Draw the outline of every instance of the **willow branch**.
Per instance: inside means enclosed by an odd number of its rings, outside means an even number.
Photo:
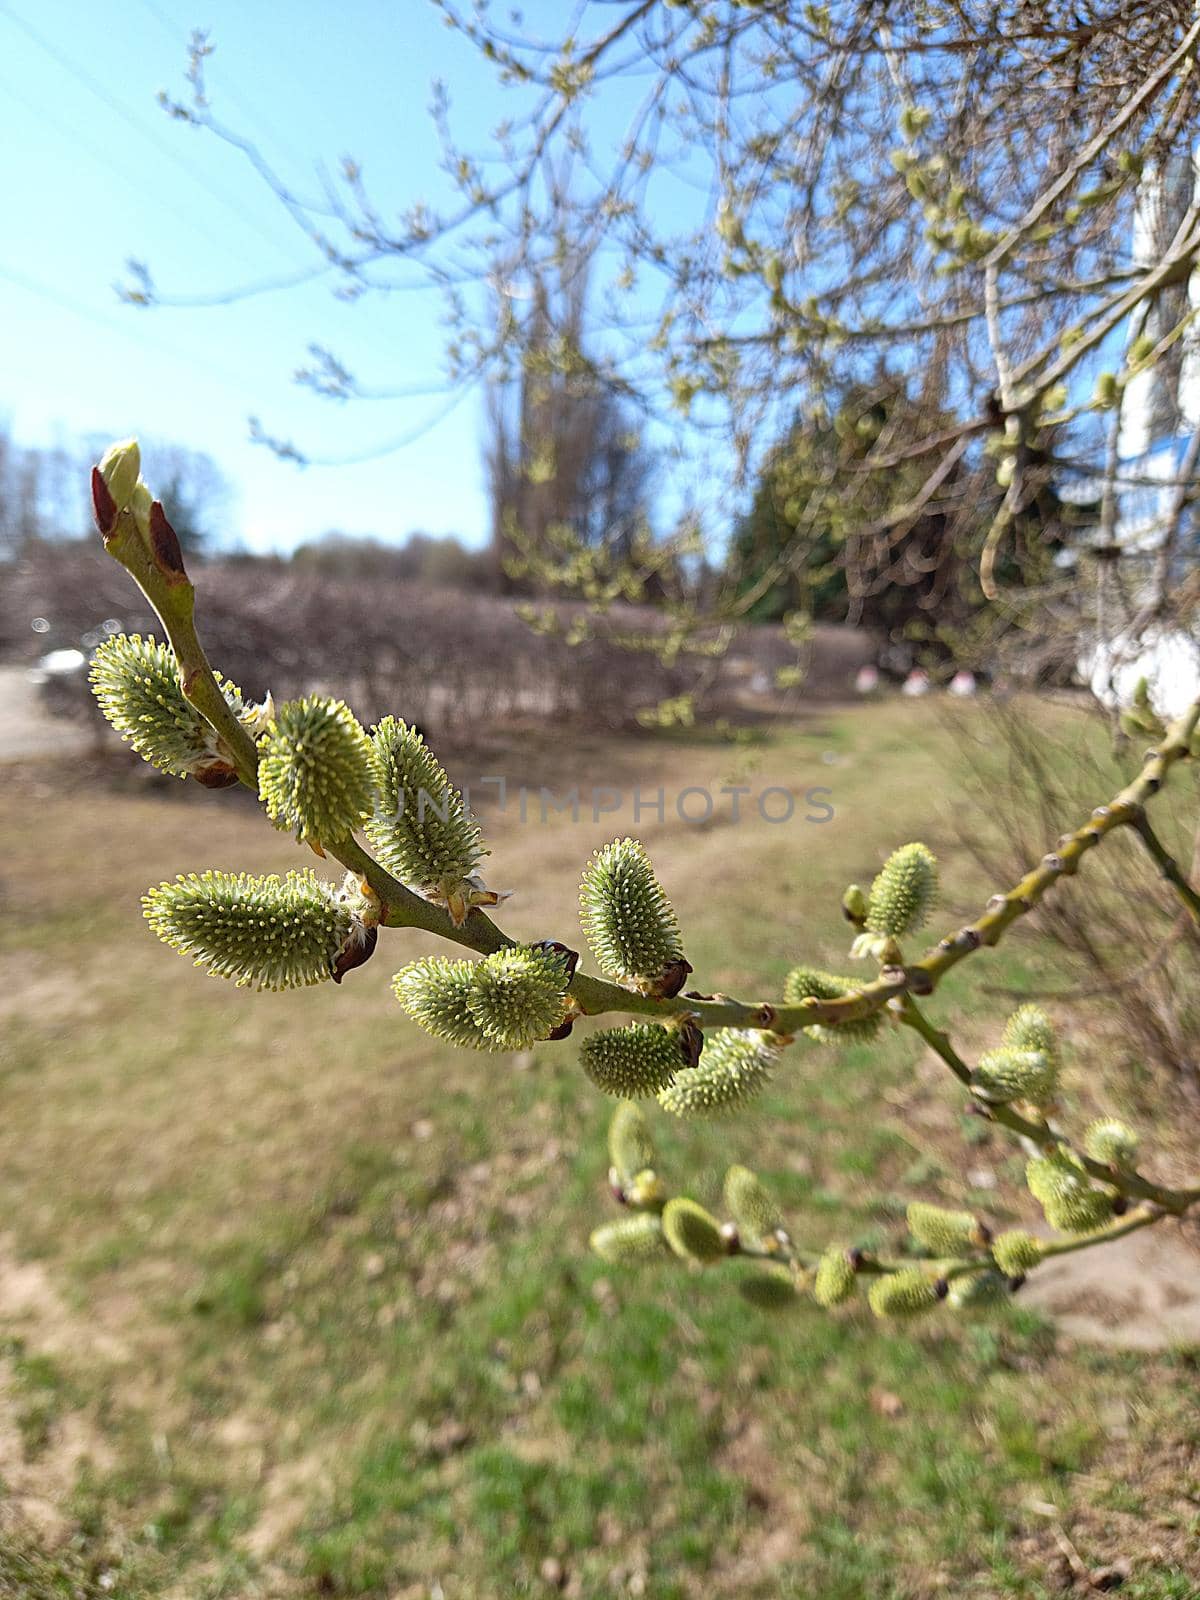
[[[1157,1184],[1135,1171],[1117,1168],[1095,1160],[1082,1152],[1073,1150],[1074,1155],[1091,1176],[1127,1197],[1153,1203],[1164,1214],[1180,1215],[1200,1198],[1200,1187],[1174,1190]],[[905,995],[897,1013],[902,1023],[913,1029],[950,1069],[964,1086],[970,1088],[973,1076],[969,1066],[954,1048],[947,1034],[934,1026],[910,997]],[[975,1102],[988,1119],[1042,1149],[1070,1144],[1045,1121],[1035,1122],[1025,1117],[1010,1105]]]
[[[1157,836],[1144,812],[1132,819],[1130,824],[1159,868],[1162,877],[1169,883],[1196,923],[1200,926],[1200,896],[1192,886],[1174,858]]]
[[[1187,756],[1200,716],[1200,700],[1178,720],[1155,751],[1150,752],[1139,776],[1071,834],[1007,893],[995,895],[982,915],[908,966],[885,966],[878,977],[840,998],[787,1004],[690,993],[670,999],[641,995],[618,984],[577,972],[569,991],[586,1015],[614,1012],[663,1017],[693,1017],[702,1028],[732,1027],[767,1030],[789,1038],[813,1023],[833,1024],[869,1016],[906,994],[928,995],[960,961],[995,943],[1063,877],[1076,874],[1083,856],[1118,827],[1133,825],[1176,763]],[[241,782],[257,793],[257,749],[220,691],[194,625],[195,590],[185,570],[177,538],[156,501],[148,542],[129,511],[121,511],[105,533],[105,547],[133,577],[160,618],[178,662],[184,695],[221,737]],[[477,907],[459,927],[445,910],[420,896],[386,871],[353,837],[328,847],[330,855],[364,878],[385,906],[384,926],[413,927],[486,955],[515,942]]]

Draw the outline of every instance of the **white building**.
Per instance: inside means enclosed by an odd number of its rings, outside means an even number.
[[[1174,347],[1150,370],[1131,377],[1126,386],[1120,418],[1113,541],[1126,553],[1122,564],[1146,594],[1176,507],[1181,475],[1192,434],[1200,423],[1200,323],[1188,326]],[[1152,624],[1135,638],[1117,628],[1107,633],[1101,621],[1099,641],[1080,658],[1080,672],[1105,704],[1127,703],[1139,678],[1146,677],[1155,708],[1165,716],[1175,715],[1200,694],[1200,641],[1180,629]],[[1161,175],[1147,173],[1134,218],[1134,258],[1140,266],[1154,265],[1169,248],[1190,206],[1200,201],[1200,151],[1195,157],[1181,157]],[[1188,283],[1165,289],[1157,303],[1134,312],[1127,335],[1130,343],[1145,333],[1159,339],[1200,306],[1200,274],[1193,273]],[[1195,566],[1198,538],[1192,513],[1185,511],[1171,578]],[[1086,485],[1086,498],[1095,499],[1101,486],[1094,482]]]

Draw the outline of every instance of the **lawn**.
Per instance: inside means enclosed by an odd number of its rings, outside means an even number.
[[[588,1231],[614,1214],[605,1183],[607,1106],[579,1071],[570,1041],[512,1058],[453,1052],[414,1029],[388,994],[390,974],[434,941],[398,930],[343,984],[285,996],[236,992],[156,944],[139,917],[142,889],[187,868],[278,870],[305,862],[240,796],[105,777],[88,763],[9,772],[0,791],[0,1326],[3,1390],[0,1406],[0,1595],[282,1597],[336,1595],[483,1600],[523,1596],[871,1600],[1058,1595],[1076,1572],[1130,1562],[1122,1593],[1149,1600],[1200,1594],[1200,1431],[1194,1350],[1139,1355],[1071,1345],[1023,1301],[981,1320],[941,1315],[897,1332],[858,1308],[830,1315],[805,1302],[772,1315],[738,1293],[739,1267],[617,1270],[588,1255]],[[598,819],[530,805],[488,817],[490,883],[516,891],[501,920],[516,935],[579,942],[574,891],[586,853],[615,832],[634,831],[631,790],[666,790],[665,818],[644,807],[637,826],[678,908],[701,989],[770,996],[798,958],[845,970],[848,936],[838,905],[847,881],[869,878],[891,846],[920,836],[940,854],[946,884],[938,931],[977,908],[990,890],[960,838],[967,806],[962,742],[926,704],[817,711],[760,741],[532,736],[460,756],[456,776],[506,773],[513,784],[623,788],[624,808]],[[796,1048],[754,1112],[715,1128],[654,1121],[664,1170],[713,1205],[725,1163],[746,1160],[774,1185],[803,1240],[899,1244],[908,1198],[977,1205],[1000,1224],[1031,1217],[1015,1149],[964,1110],[960,1090],[908,1035],[863,1048]],[[941,1021],[962,1013],[969,1046],[996,1038],[1006,1005],[991,990],[1046,981],[1048,951],[1032,926],[956,974],[928,1007]],[[764,789],[829,787],[832,821],[769,823],[755,804]],[[749,785],[738,824],[720,797],[710,825],[687,825],[672,812],[681,789]],[[1108,1069],[1078,1032],[1067,1110],[1089,1105]],[[964,732],[987,750],[988,711],[970,709]],[[1071,763],[1067,726],[1049,723]]]

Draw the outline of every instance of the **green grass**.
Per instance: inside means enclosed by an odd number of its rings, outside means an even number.
[[[150,939],[137,900],[146,884],[190,867],[279,869],[296,855],[239,800],[174,788],[161,795],[64,788],[36,799],[20,786],[0,797],[7,856],[0,974],[11,1011],[0,1044],[0,1195],[9,1264],[42,1274],[40,1299],[4,1305],[3,1416],[15,1417],[20,1441],[6,1476],[55,1500],[61,1525],[0,1532],[0,1595],[242,1596],[539,1597],[561,1581],[578,1600],[643,1593],[657,1600],[1050,1595],[1059,1592],[1057,1524],[1093,1566],[1130,1554],[1135,1570],[1124,1592],[1147,1600],[1187,1595],[1196,1534],[1194,1368],[1186,1353],[1146,1357],[1070,1350],[1022,1303],[984,1322],[938,1317],[911,1331],[884,1330],[859,1308],[830,1317],[806,1302],[771,1314],[736,1292],[746,1267],[619,1271],[587,1254],[587,1232],[607,1216],[604,1104],[577,1069],[570,1045],[539,1047],[523,1062],[447,1051],[408,1025],[388,996],[389,973],[432,942],[397,933],[345,985],[291,996],[248,996],[204,977]],[[942,855],[947,883],[939,930],[973,910],[989,890],[957,839],[962,777],[954,742],[920,707],[833,711],[738,754],[746,783],[831,786],[837,817],[826,826],[648,824],[642,834],[679,908],[701,988],[771,994],[798,958],[846,969],[841,888],[869,878],[892,845],[920,836]],[[980,1203],[1000,1223],[1029,1216],[1005,1146],[933,1075],[911,1038],[889,1031],[877,1047],[796,1050],[755,1112],[720,1128],[654,1121],[665,1175],[712,1206],[727,1162],[746,1159],[772,1184],[804,1240],[900,1244],[908,1198]],[[575,941],[574,888],[586,852],[632,819],[525,826],[496,818],[489,880],[518,890],[503,920],[515,933]],[[931,1011],[966,1014],[968,1043],[994,1037],[1005,1008],[988,990],[1045,978],[1047,948],[1028,930],[963,968]],[[731,751],[706,738],[594,745],[587,782],[600,782],[600,761],[653,787],[725,782]],[[965,1173],[982,1164],[1006,1180],[972,1196]],[[513,756],[524,776],[557,758],[532,745]],[[1118,1400],[1129,1423],[1114,1436],[1103,1419]]]

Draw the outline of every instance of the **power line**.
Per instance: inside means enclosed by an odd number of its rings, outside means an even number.
[[[5,5],[0,4],[0,14],[16,25],[36,45],[91,94],[214,198],[244,225],[252,227],[275,249],[282,250],[281,242],[258,222],[257,218],[244,212],[200,170],[192,166],[168,143],[157,138],[91,75],[47,40],[24,19]]]
[[[66,142],[74,156],[83,154],[120,181],[141,198],[144,204],[149,204],[144,186],[137,183],[127,170],[98,152],[93,143],[76,128],[49,114],[44,107],[0,77],[0,85],[8,97],[22,106],[36,119]],[[210,240],[211,234],[195,216],[186,212],[169,201],[156,197],[152,203],[156,211],[165,212],[200,236]]]

